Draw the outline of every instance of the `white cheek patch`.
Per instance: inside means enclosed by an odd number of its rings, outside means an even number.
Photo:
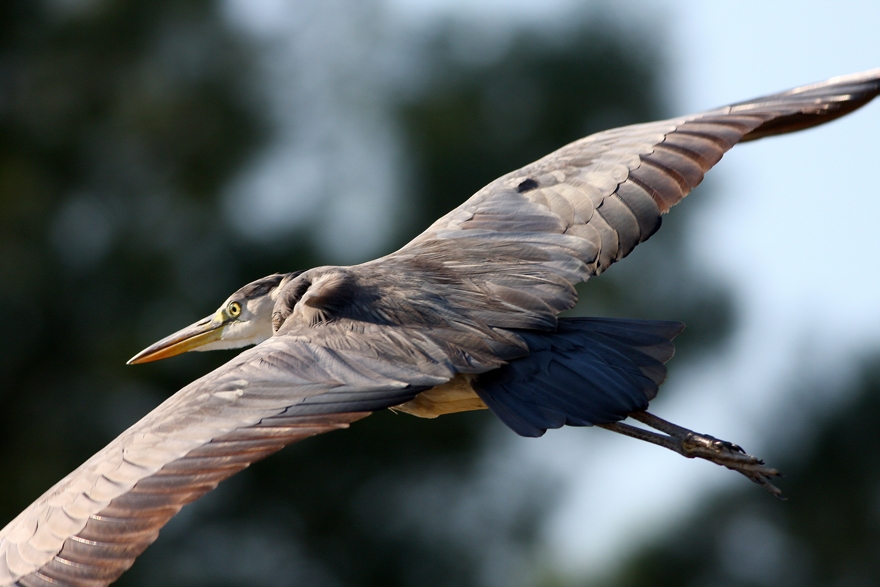
[[[252,320],[245,321],[234,321],[225,325],[221,340],[213,341],[193,350],[202,351],[206,351],[228,349],[235,349],[257,344],[271,337],[272,333],[271,326],[264,323],[266,321]]]

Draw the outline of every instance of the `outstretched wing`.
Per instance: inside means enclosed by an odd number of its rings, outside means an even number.
[[[400,345],[397,333],[384,333],[375,328],[341,346],[325,344],[326,329],[312,329],[313,341],[303,337],[278,337],[242,353],[237,358],[179,391],[39,498],[0,532],[0,585],[53,586],[103,586],[116,579],[157,536],[160,528],[184,506],[214,488],[219,482],[290,443],[327,431],[343,428],[373,411],[409,401],[420,391],[450,380],[454,370],[429,343]],[[405,348],[405,356],[394,350]]]
[[[396,253],[372,263],[409,264],[427,258],[507,302],[511,311],[544,305],[556,311],[572,307],[576,299],[570,285],[597,275],[625,256],[659,229],[662,215],[689,193],[724,153],[739,142],[795,131],[828,122],[863,106],[880,92],[880,68],[681,118],[617,128],[585,137],[489,184]]]
[[[880,69],[693,116],[608,131],[577,141],[534,163],[493,182],[400,251],[358,268],[358,276],[368,276],[378,263],[385,269],[372,274],[399,276],[415,285],[394,298],[400,305],[379,307],[374,321],[330,322],[314,328],[293,328],[247,352],[174,395],[36,501],[0,532],[0,586],[100,586],[113,582],[156,537],[160,528],[183,506],[213,488],[220,481],[291,442],[349,424],[375,410],[408,401],[421,391],[448,381],[458,372],[484,372],[528,351],[524,340],[504,329],[552,329],[556,313],[575,304],[573,284],[601,272],[658,229],[661,215],[688,193],[725,151],[740,141],[821,124],[865,104],[880,91]],[[423,323],[385,321],[396,312],[421,319]],[[439,313],[431,301],[443,295],[444,306]],[[528,426],[540,428],[555,422],[527,421]],[[433,283],[420,283],[428,267]]]

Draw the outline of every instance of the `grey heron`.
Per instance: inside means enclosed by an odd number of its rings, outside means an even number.
[[[880,70],[871,70],[689,116],[604,131],[578,140],[489,184],[398,251],[368,263],[269,276],[239,290],[215,313],[134,356],[135,363],[188,351],[256,345],[176,393],[50,489],[0,531],[0,586],[96,586],[109,584],[125,571],[178,511],[233,474],[289,444],[317,434],[343,428],[377,410],[391,408],[427,417],[487,407],[517,433],[531,437],[564,425],[597,425],[733,468],[772,491],[775,471],[732,444],[673,425],[645,411],[663,381],[681,323],[670,322],[556,317],[576,302],[575,284],[600,274],[660,228],[661,215],[677,204],[736,143],[820,125],[859,108],[880,93]],[[629,416],[659,432],[622,423]]]

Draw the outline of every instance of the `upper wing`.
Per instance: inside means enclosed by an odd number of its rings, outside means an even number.
[[[102,586],[114,581],[157,536],[160,528],[184,506],[214,488],[221,481],[290,443],[313,435],[340,428],[377,410],[411,400],[418,392],[451,379],[454,369],[428,341],[403,346],[398,342],[405,336],[375,327],[341,344],[329,344],[327,338],[339,338],[333,329],[312,329],[310,338],[289,336],[277,337],[247,351],[225,365],[179,391],[44,494],[0,532],[0,585]]]
[[[705,174],[735,143],[799,130],[828,122],[867,103],[880,92],[880,68],[690,116],[608,130],[580,139],[524,167],[493,181],[396,253],[372,263],[410,263],[423,258],[432,259],[445,268],[508,301],[514,313],[524,299],[535,308],[541,301],[556,311],[572,307],[575,299],[570,285],[597,275],[631,252],[636,245],[650,237],[660,226],[661,216],[699,184]]]

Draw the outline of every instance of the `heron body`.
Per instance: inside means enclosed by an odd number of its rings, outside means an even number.
[[[822,124],[858,108],[880,93],[880,69],[688,116],[610,130],[585,137],[492,182],[400,250],[385,257],[353,267],[326,267],[266,277],[238,290],[212,315],[140,352],[131,362],[145,362],[188,351],[256,345],[175,394],[44,494],[0,531],[0,586],[97,586],[112,583],[158,535],[162,526],[182,508],[243,468],[295,441],[349,425],[378,409],[391,408],[426,417],[487,407],[517,433],[531,437],[563,425],[598,425],[726,465],[769,487],[768,477],[776,473],[732,445],[682,429],[644,412],[666,375],[664,364],[673,355],[672,339],[683,326],[673,322],[556,317],[576,302],[575,284],[600,274],[660,228],[661,216],[701,182],[703,175],[736,143]],[[620,422],[630,416],[664,433],[665,437]]]

